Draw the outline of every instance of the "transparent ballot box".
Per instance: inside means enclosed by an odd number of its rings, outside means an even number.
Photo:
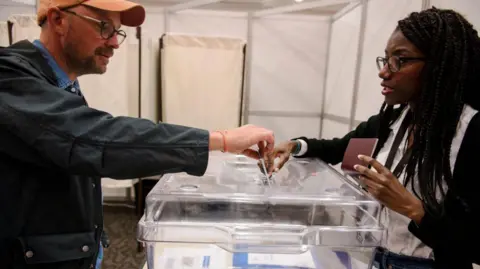
[[[375,247],[381,245],[383,229],[379,222],[380,204],[363,191],[353,182],[322,161],[307,159],[293,159],[287,162],[284,167],[270,177],[263,174],[256,160],[234,155],[210,155],[209,166],[204,176],[196,177],[182,173],[164,175],[147,196],[145,214],[139,222],[137,236],[139,241],[144,243],[147,253],[147,264],[145,268],[151,269],[196,268],[200,269],[213,268],[218,269],[245,268],[298,268],[349,269],[370,268]]]

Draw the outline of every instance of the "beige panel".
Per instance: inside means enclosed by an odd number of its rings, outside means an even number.
[[[240,117],[240,107],[243,73],[243,64],[244,58],[243,47],[244,41],[240,39],[186,35],[167,35],[162,53],[162,77],[163,83],[162,95],[163,121],[170,123],[189,126],[211,130],[232,128],[238,126]]]

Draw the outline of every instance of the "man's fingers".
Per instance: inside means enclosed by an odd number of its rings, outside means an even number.
[[[259,153],[262,158],[265,158],[266,153],[265,146],[266,148],[264,141],[259,141],[257,145],[259,149]]]
[[[243,151],[242,154],[253,159],[257,160],[261,159],[260,158],[259,152],[256,151],[252,149],[247,149]]]
[[[265,131],[264,136],[262,140],[266,142],[265,152],[269,152],[273,151],[275,143],[274,133],[272,131],[266,130]]]
[[[265,163],[268,173],[272,173],[274,169],[275,155],[272,153],[266,153],[265,156],[264,161],[265,159]]]

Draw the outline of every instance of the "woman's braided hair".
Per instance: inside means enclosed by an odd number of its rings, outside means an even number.
[[[480,111],[480,39],[476,30],[463,16],[452,10],[438,9],[434,7],[421,12],[414,12],[404,19],[399,21],[397,29],[425,55],[427,59],[421,75],[421,92],[414,104],[415,109],[413,120],[414,127],[412,131],[414,140],[411,156],[406,166],[406,175],[405,186],[411,181],[414,194],[424,201],[425,208],[434,214],[441,214],[442,207],[436,196],[437,190],[444,196],[446,192],[442,185],[444,181],[449,188],[452,184],[452,175],[450,161],[451,146],[464,105],[467,104]],[[380,143],[382,147],[388,135],[389,126],[393,120],[393,107],[383,104],[381,110]],[[419,190],[415,189],[418,182]]]

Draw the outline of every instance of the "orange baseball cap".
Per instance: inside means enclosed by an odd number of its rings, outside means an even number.
[[[132,2],[124,0],[40,0],[39,5],[37,11],[37,21],[39,25],[45,18],[49,9],[55,7],[60,8],[64,8],[82,4],[83,5],[92,7],[98,9],[107,11],[120,12],[121,14],[121,23],[126,26],[134,27],[139,26],[144,22],[146,13],[144,7],[139,4]]]

